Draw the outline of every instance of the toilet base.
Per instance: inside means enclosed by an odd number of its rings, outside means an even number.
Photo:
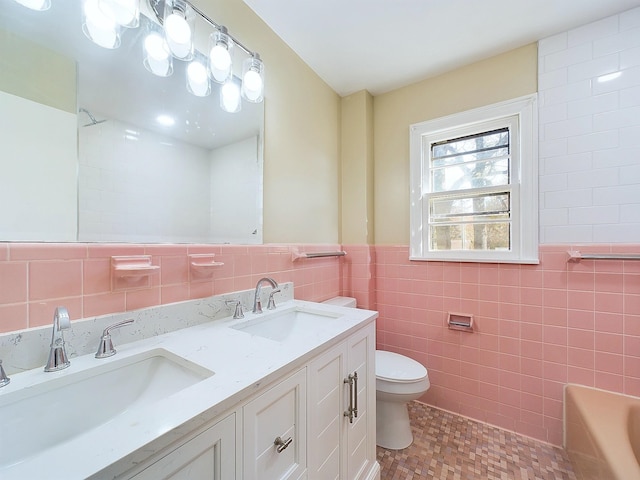
[[[408,413],[407,403],[400,401],[385,401],[378,398],[376,405],[376,444],[381,447],[394,450],[398,450],[406,448],[412,444],[413,440]]]

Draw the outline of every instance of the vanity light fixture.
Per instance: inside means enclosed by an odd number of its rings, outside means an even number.
[[[220,84],[220,104],[226,112],[240,112],[242,99],[254,103],[261,103],[264,98],[264,65],[258,53],[250,50],[228,33],[227,28],[215,22],[188,0],[143,0],[149,8],[141,9],[140,0],[82,0],[82,30],[87,37],[99,46],[109,49],[119,48],[123,30],[132,30],[140,26],[140,13],[150,16],[149,21],[145,22],[147,31],[142,37],[143,59],[144,67],[156,76],[167,77],[173,74],[173,59],[192,62],[187,67],[186,89],[197,97],[208,96],[211,91],[210,80]],[[214,29],[210,35],[206,54],[197,50],[194,44],[196,20],[200,20]],[[48,10],[51,6],[51,0],[14,0],[18,3],[33,10]],[[234,75],[234,51],[236,47],[248,56],[236,70],[241,77]]]
[[[232,59],[233,43],[228,34],[226,27],[222,26],[209,36],[209,69],[212,79],[217,82],[222,84],[228,80],[232,73]]]
[[[235,113],[241,110],[241,88],[238,80],[236,77],[230,76],[228,80],[223,84],[220,90],[220,105],[223,110],[229,113]]]
[[[195,15],[193,10],[189,4],[184,0],[164,0],[164,12],[163,23],[166,40],[174,57],[181,60],[192,60],[194,49],[193,42],[193,35],[195,28]]]
[[[264,65],[257,53],[254,53],[243,62],[242,85],[242,93],[245,99],[254,103],[259,103],[263,100],[264,82]]]
[[[173,72],[173,62],[169,47],[164,37],[160,32],[150,29],[143,41],[143,52],[144,58],[143,63],[146,69],[155,75],[162,77],[169,77]]]
[[[139,21],[140,9],[139,0],[98,0],[98,5],[103,14],[121,26],[127,28],[137,28],[139,25]]]
[[[120,36],[120,26],[113,19],[108,16],[100,9],[98,4],[99,0],[83,0],[82,7],[82,14],[83,22],[82,29],[85,35],[96,44],[104,48],[113,49],[119,47],[121,41]]]
[[[209,95],[211,91],[207,69],[204,62],[200,59],[197,58],[192,60],[187,67],[187,90],[195,96],[203,97]]]

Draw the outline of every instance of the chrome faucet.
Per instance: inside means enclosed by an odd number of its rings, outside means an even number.
[[[10,379],[6,374],[4,369],[2,366],[2,360],[0,360],[0,387],[2,387],[10,383]]]
[[[57,307],[55,311],[53,321],[52,338],[50,348],[49,358],[44,369],[45,372],[49,372],[61,370],[67,368],[70,364],[66,352],[63,331],[70,328],[70,318],[67,309],[64,307]]]
[[[244,313],[242,304],[240,300],[226,300],[225,303],[228,306],[233,306],[234,310],[233,319],[239,319],[244,318]]]
[[[107,326],[103,331],[99,344],[98,349],[95,355],[95,358],[106,358],[114,355],[116,351],[113,344],[110,332],[114,329],[129,325],[133,323],[135,319],[129,319]]]
[[[269,298],[268,309],[276,309],[275,302],[273,299],[273,294],[281,291],[277,283],[274,279],[268,277],[264,277],[259,280],[256,285],[255,292],[253,311],[253,313],[263,313],[261,300],[260,295],[261,287],[262,283],[267,282],[272,286],[273,290],[271,293]]]

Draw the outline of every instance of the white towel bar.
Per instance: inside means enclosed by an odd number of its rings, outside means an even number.
[[[636,254],[598,253],[589,254],[587,253],[583,254],[578,251],[567,251],[569,256],[568,261],[573,262],[578,262],[582,260],[640,260],[640,254]]]

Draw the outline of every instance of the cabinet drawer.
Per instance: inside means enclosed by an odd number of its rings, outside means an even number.
[[[232,414],[153,463],[132,478],[132,480],[188,480],[195,479],[232,480],[236,478],[235,469],[235,457],[236,453],[235,444],[235,414]]]
[[[244,480],[265,480],[298,479],[306,470],[306,370],[302,369],[275,386],[243,407],[243,436]]]

